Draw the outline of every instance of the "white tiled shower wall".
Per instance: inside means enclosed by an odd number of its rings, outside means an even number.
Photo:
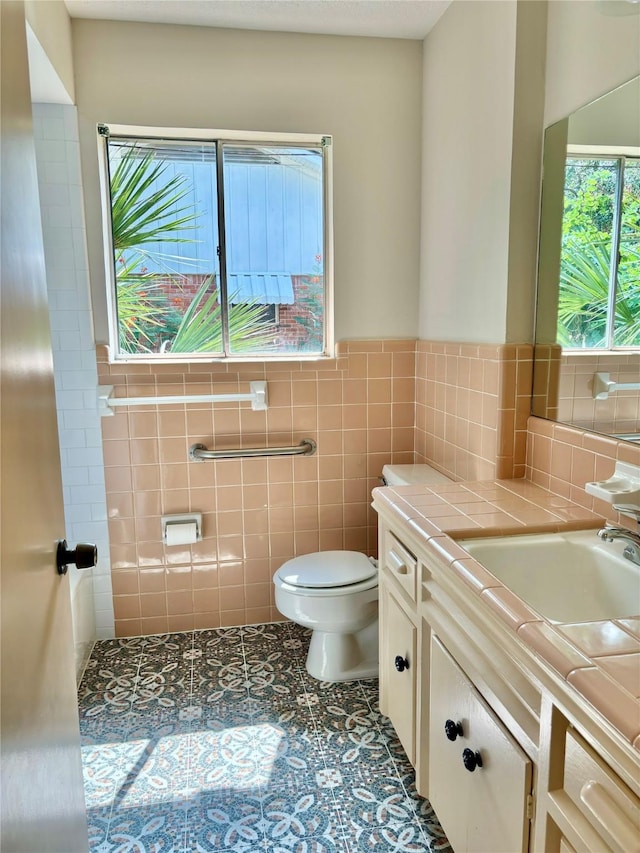
[[[66,537],[71,547],[80,542],[93,542],[98,546],[99,562],[95,569],[82,572],[70,567],[70,586],[76,655],[76,670],[80,671],[94,639],[113,637],[114,625],[101,430],[96,401],[97,375],[83,209],[76,107],[53,104],[33,104],[34,131],[43,231],[52,340],[63,488]]]

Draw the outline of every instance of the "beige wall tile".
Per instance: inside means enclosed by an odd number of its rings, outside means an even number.
[[[167,599],[165,591],[160,593],[149,593],[140,595],[140,609],[142,617],[158,617],[167,615]]]
[[[369,505],[371,492],[386,462],[426,461],[456,479],[505,475],[524,469],[525,461],[530,347],[488,346],[409,340],[340,342],[338,359],[321,362],[238,365],[196,364],[185,367],[116,366],[108,380],[122,395],[137,387],[140,394],[207,393],[211,390],[239,390],[249,379],[266,378],[269,384],[269,410],[258,414],[242,404],[142,407],[103,420],[109,513],[114,525],[113,565],[132,572],[121,589],[133,590],[136,573],[139,595],[126,594],[118,630],[166,630],[172,625],[189,623],[198,628],[240,624],[249,619],[280,618],[273,606],[271,575],[283,561],[310,550],[344,548],[376,552],[376,518]],[[243,447],[294,444],[307,435],[318,440],[318,452],[314,457],[187,462],[187,448],[198,440],[209,447]],[[165,549],[160,540],[161,513],[203,511],[204,539],[190,547]],[[104,380],[110,366],[100,363]]]
[[[140,604],[140,597],[137,595],[120,595],[114,594],[113,600],[114,606],[114,614],[116,621],[123,620],[134,619],[140,617],[141,613]]]
[[[588,509],[625,525],[625,519],[612,510],[611,506],[587,494],[584,489],[584,483],[598,479],[606,479],[613,474],[616,458],[640,466],[640,446],[631,443],[594,435],[581,429],[553,423],[552,421],[531,417],[529,421],[529,440],[527,446],[526,477],[557,494],[569,498]],[[549,462],[535,450],[540,440],[545,440],[551,448],[551,457]]]
[[[112,572],[112,587],[114,596],[127,595],[138,595],[140,590],[139,585],[138,570],[117,570]]]

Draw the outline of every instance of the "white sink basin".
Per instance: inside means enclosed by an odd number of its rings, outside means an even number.
[[[534,534],[462,540],[458,543],[483,566],[531,607],[551,622],[560,623],[601,620],[636,616],[640,614],[640,568],[621,555],[626,542],[619,540],[605,542],[598,538],[594,529],[564,533]]]

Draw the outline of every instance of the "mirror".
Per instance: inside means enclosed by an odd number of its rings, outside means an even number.
[[[536,318],[532,414],[629,441],[640,442],[640,76],[554,124],[545,131]]]

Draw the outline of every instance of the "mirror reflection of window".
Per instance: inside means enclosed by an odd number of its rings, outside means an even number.
[[[608,349],[640,346],[640,158],[583,156],[573,152],[566,157],[559,302],[558,307],[558,341],[567,349]]]
[[[636,390],[640,373],[640,75],[553,124],[545,130],[532,405],[532,414],[627,441],[640,441],[640,393]],[[599,394],[596,377],[604,377],[616,386],[612,393]]]

